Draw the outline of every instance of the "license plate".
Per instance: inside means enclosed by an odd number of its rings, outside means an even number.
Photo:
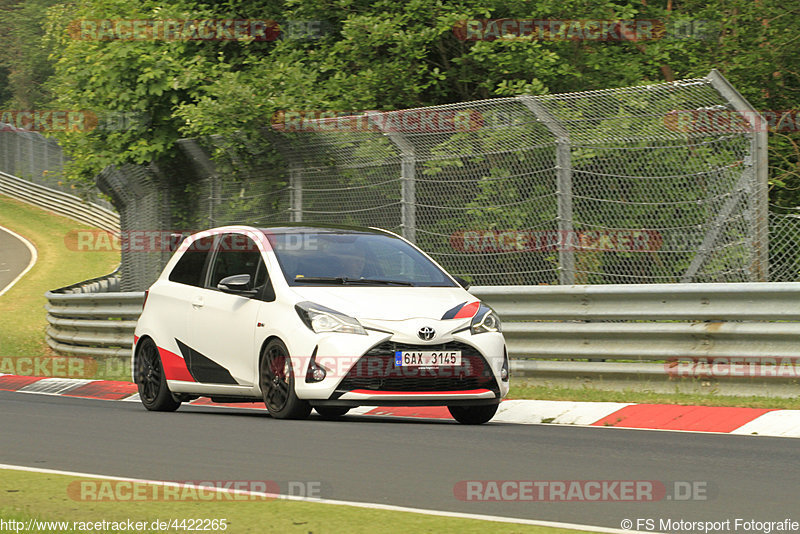
[[[398,367],[428,367],[457,366],[461,365],[461,351],[395,351],[395,365]]]

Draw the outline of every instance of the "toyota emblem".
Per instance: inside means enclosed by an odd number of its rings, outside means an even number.
[[[432,327],[424,326],[418,332],[418,337],[423,340],[427,341],[432,340],[435,335],[435,331]]]

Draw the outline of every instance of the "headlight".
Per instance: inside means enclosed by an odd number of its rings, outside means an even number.
[[[357,319],[346,315],[326,307],[310,302],[302,302],[294,306],[300,318],[306,326],[316,333],[332,332],[368,335]]]
[[[502,332],[501,322],[499,318],[493,310],[484,304],[481,304],[480,308],[473,318],[470,329],[472,334],[476,334],[488,332]]]

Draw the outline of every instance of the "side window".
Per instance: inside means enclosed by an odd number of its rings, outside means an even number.
[[[201,287],[203,282],[202,277],[205,263],[213,242],[213,236],[208,236],[195,241],[183,254],[169,275],[169,281]]]
[[[225,234],[220,239],[215,247],[217,251],[212,263],[208,288],[216,288],[218,283],[227,276],[242,274],[250,274],[254,289],[266,283],[267,275],[262,256],[255,242],[250,238],[241,234]]]

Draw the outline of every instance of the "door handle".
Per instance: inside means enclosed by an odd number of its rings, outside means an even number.
[[[204,305],[204,300],[201,296],[197,296],[192,302],[192,306],[195,308],[202,308]]]

